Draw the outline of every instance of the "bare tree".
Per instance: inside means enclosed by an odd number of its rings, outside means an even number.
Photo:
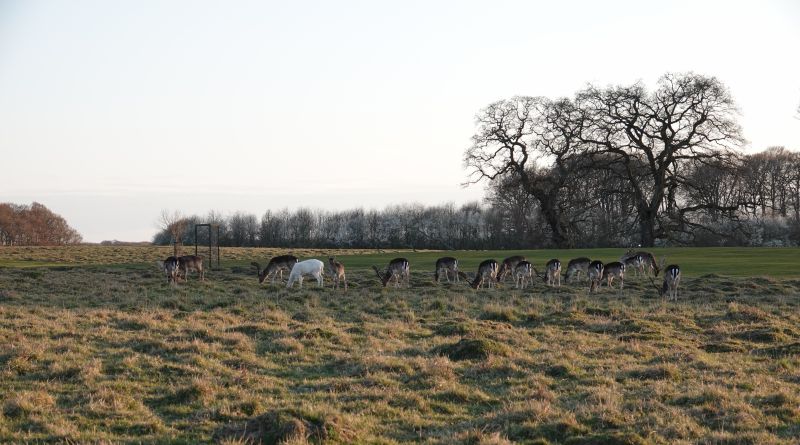
[[[640,241],[643,246],[652,246],[657,238],[667,237],[670,219],[685,221],[689,214],[710,208],[710,203],[684,205],[671,198],[671,193],[687,183],[680,175],[688,164],[723,160],[732,157],[743,141],[740,128],[736,120],[737,110],[728,90],[717,78],[688,73],[684,74],[666,74],[659,81],[657,90],[649,94],[641,84],[612,87],[602,89],[591,86],[577,94],[578,106],[587,112],[588,126],[579,134],[585,149],[592,153],[614,156],[613,163],[619,164],[633,194],[638,218]],[[735,206],[718,210],[735,210]]]
[[[158,223],[160,228],[170,234],[174,248],[174,255],[178,256],[179,251],[178,247],[189,224],[189,220],[185,217],[177,210],[171,213],[167,209],[162,209]]]
[[[575,221],[563,212],[563,196],[567,185],[577,172],[577,166],[569,157],[575,151],[584,120],[583,113],[568,100],[553,102],[541,97],[524,97],[520,96],[490,104],[477,115],[478,130],[473,137],[473,145],[465,152],[465,163],[472,177],[470,184],[486,179],[492,181],[508,177],[515,181],[529,194],[537,199],[543,217],[549,226],[553,242],[557,247],[564,248],[574,246]]]

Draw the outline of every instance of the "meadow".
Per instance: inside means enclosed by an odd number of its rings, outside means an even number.
[[[550,288],[538,281],[532,289],[515,290],[509,281],[498,290],[474,290],[463,284],[434,284],[432,263],[445,252],[297,250],[297,256],[324,258],[333,254],[348,267],[349,292],[317,288],[307,280],[302,290],[259,284],[249,261],[264,262],[282,249],[222,249],[222,266],[208,272],[206,283],[191,279],[171,288],[153,262],[170,254],[171,248],[81,246],[60,248],[0,248],[0,443],[271,443],[674,444],[798,444],[800,435],[800,249],[652,249],[657,256],[682,266],[684,277],[678,303],[663,301],[645,278],[629,277],[623,291],[605,288],[589,296],[585,284]],[[461,268],[471,274],[482,259],[524,254],[540,268],[547,259],[586,256],[608,261],[619,258],[622,248],[566,251],[447,252],[461,259]],[[369,265],[381,265],[400,255],[412,261],[411,289],[382,288]]]

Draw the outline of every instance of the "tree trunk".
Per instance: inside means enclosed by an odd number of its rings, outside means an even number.
[[[557,199],[540,199],[541,210],[544,217],[551,229],[552,233],[552,240],[558,249],[566,249],[574,247],[572,245],[571,238],[569,235],[569,229],[564,225],[560,216],[560,213],[557,209]]]
[[[640,222],[639,220],[640,230],[640,242],[642,247],[653,247],[655,239],[656,212],[651,211],[649,208],[644,210],[640,209],[639,214]]]

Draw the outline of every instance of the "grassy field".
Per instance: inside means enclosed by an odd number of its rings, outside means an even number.
[[[432,264],[442,252],[332,252],[348,266],[349,293],[307,286],[303,290],[258,285],[248,261],[264,261],[277,250],[224,249],[222,268],[209,272],[207,283],[191,280],[172,289],[151,261],[169,255],[169,248],[85,247],[56,249],[0,249],[0,443],[50,442],[93,443],[307,443],[642,444],[646,443],[797,444],[800,433],[800,256],[798,249],[655,249],[682,266],[685,276],[679,303],[664,303],[645,279],[629,278],[624,293],[605,288],[590,297],[585,287],[547,288],[539,283],[532,289],[473,290],[463,285],[437,285],[432,282]],[[609,261],[621,255],[622,249],[561,252],[459,252],[464,270],[473,271],[479,260],[524,253],[539,264],[552,257],[568,258],[584,255]],[[382,289],[368,266],[402,255],[412,261],[412,289]],[[325,258],[329,251],[309,250],[297,254]]]
[[[340,250],[322,249],[232,248],[221,248],[221,265],[225,267],[249,267],[249,261],[257,261],[264,265],[270,257],[291,252],[302,259],[314,257],[324,259],[330,255],[340,258],[349,268],[368,269],[370,265],[381,265],[398,256],[403,256],[409,259],[414,270],[432,270],[437,258],[446,255],[454,255],[458,257],[464,270],[475,269],[483,259],[494,258],[499,261],[508,256],[520,254],[541,267],[551,258],[559,258],[566,263],[569,259],[584,256],[608,262],[617,261],[626,249],[523,250],[513,251],[461,251],[457,252],[359,249]],[[669,264],[679,264],[686,276],[698,276],[712,274],[745,277],[759,276],[782,277],[800,277],[800,249],[794,248],[658,248],[649,250],[659,258],[666,257]],[[0,267],[26,268],[48,266],[107,265],[130,265],[137,267],[144,263],[151,264],[172,254],[172,247],[110,246],[88,246],[47,247],[0,247]],[[185,247],[182,254],[194,254],[193,247]],[[198,253],[205,256],[206,252],[201,248]]]

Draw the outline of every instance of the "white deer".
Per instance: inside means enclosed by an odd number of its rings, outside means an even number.
[[[302,288],[303,279],[304,275],[310,275],[317,279],[319,287],[323,287],[323,282],[324,264],[322,261],[315,259],[308,259],[310,260],[301,261],[295,264],[292,268],[288,279],[287,288],[292,288],[295,281],[299,282],[299,287]]]

